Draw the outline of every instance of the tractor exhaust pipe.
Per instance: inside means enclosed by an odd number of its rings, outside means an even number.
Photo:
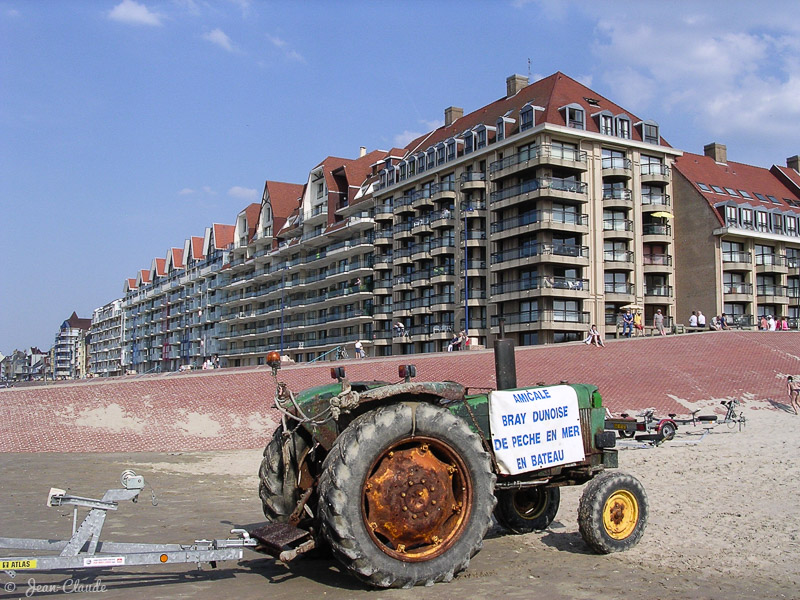
[[[505,320],[501,317],[499,320],[500,333],[500,337],[494,340],[494,350],[497,390],[517,388],[517,384],[515,355],[515,349],[513,340],[505,338],[504,325]]]

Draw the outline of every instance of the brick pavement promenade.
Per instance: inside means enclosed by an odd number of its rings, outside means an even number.
[[[275,387],[268,367],[257,367],[55,383],[0,390],[0,452],[78,452],[177,451],[263,448],[279,418],[271,403]],[[800,333],[728,331],[609,341],[605,350],[578,343],[516,348],[518,385],[564,381],[596,383],[611,412],[655,407],[659,413],[687,414],[689,407],[718,405],[719,398],[738,397],[750,402],[785,398],[785,377],[789,374],[800,375]],[[340,361],[351,380],[397,380],[397,366],[405,362],[417,364],[418,381],[450,379],[471,387],[493,387],[495,378],[492,350]],[[330,364],[285,366],[278,376],[295,391],[330,381]]]

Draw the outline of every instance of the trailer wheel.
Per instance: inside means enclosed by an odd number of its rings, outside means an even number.
[[[619,437],[622,438],[633,438],[636,432],[635,431],[619,430]]]
[[[380,407],[356,418],[338,438],[325,460],[319,486],[322,534],[338,560],[357,577],[376,587],[404,587],[451,580],[454,574],[466,568],[472,556],[480,550],[496,500],[493,494],[495,479],[487,452],[483,449],[480,438],[460,419],[445,409],[427,404],[408,403]]]
[[[312,461],[308,460],[309,447],[302,435],[294,434],[284,438],[283,426],[279,425],[265,449],[259,471],[259,492],[265,517],[270,521],[286,523],[297,506],[299,500],[308,487],[313,485],[314,476],[311,472]],[[314,497],[309,503],[313,507],[316,503]]]
[[[633,476],[618,472],[605,472],[596,477],[588,483],[580,499],[578,514],[579,530],[586,543],[596,552],[604,554],[626,550],[637,544],[643,535],[648,515],[648,503],[646,493],[641,483]]]
[[[664,422],[659,431],[660,435],[663,440],[671,440],[675,437],[676,431],[676,426],[669,422]]]
[[[551,487],[538,486],[514,490],[498,490],[496,494],[498,501],[494,514],[498,521],[503,527],[516,534],[523,534],[546,529],[555,518],[560,504],[560,487]]]

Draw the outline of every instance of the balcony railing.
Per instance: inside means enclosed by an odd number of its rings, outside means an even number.
[[[668,254],[643,254],[643,265],[651,265],[672,266],[672,256]]]
[[[631,163],[630,159],[623,157],[603,157],[602,160],[602,169],[605,170],[610,169],[627,170],[631,170]]]
[[[497,327],[501,318],[505,319],[505,324],[509,325],[542,322],[580,323],[582,324],[589,323],[590,316],[589,312],[570,310],[536,310],[516,313],[509,313],[501,315],[493,315],[491,321],[492,327]]]
[[[492,203],[497,202],[527,193],[539,190],[550,190],[582,194],[587,194],[587,184],[584,182],[575,181],[571,179],[549,178],[540,178],[531,180],[493,192],[489,198]]]
[[[547,255],[557,255],[579,258],[588,258],[589,250],[588,246],[579,246],[556,244],[538,244],[510,249],[500,252],[492,253],[491,258],[491,263],[495,264],[518,259]]]
[[[538,145],[522,151],[490,164],[490,172],[493,173],[518,164],[543,157],[547,157],[575,162],[587,163],[587,153],[576,149],[563,147],[554,147],[548,144],[544,145]]]
[[[756,286],[757,294],[759,296],[779,296],[784,297],[788,295],[788,290],[787,286],[782,285],[762,284]]]
[[[494,295],[507,293],[522,292],[543,289],[588,290],[589,286],[589,280],[585,279],[558,277],[537,277],[526,280],[505,282],[491,285],[491,294]]]
[[[649,223],[643,225],[642,228],[643,235],[663,235],[667,236],[671,235],[671,225],[667,224],[659,224]]]
[[[498,233],[506,230],[524,226],[535,223],[555,223],[585,226],[588,224],[588,215],[562,211],[540,210],[536,210],[524,214],[494,222],[491,226],[492,233]]]
[[[661,163],[645,163],[641,165],[641,175],[652,175],[669,176],[670,172],[670,167]]]
[[[666,297],[673,297],[673,287],[668,285],[658,285],[654,286],[645,286],[645,295],[651,296]]]
[[[633,220],[605,219],[603,222],[603,231],[623,231],[628,232],[633,230]]]
[[[755,264],[758,266],[787,266],[787,259],[786,255],[768,254],[756,254],[755,257]]]
[[[669,194],[654,194],[642,194],[642,205],[649,205],[668,206],[672,203]]]
[[[749,252],[739,251],[724,251],[722,254],[722,261],[725,263],[745,263],[749,264],[752,263],[752,257]]]
[[[634,261],[634,253],[631,251],[618,251],[606,250],[603,254],[604,261],[611,262],[625,262],[629,263]]]
[[[727,283],[723,284],[723,294],[737,294],[752,295],[753,287],[751,283],[737,282],[735,283]]]

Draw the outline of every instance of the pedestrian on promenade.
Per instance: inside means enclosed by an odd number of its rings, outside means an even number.
[[[662,313],[661,309],[657,309],[657,310],[654,316],[653,324],[654,328],[658,331],[660,335],[665,336],[666,334],[664,327],[664,317]]]

